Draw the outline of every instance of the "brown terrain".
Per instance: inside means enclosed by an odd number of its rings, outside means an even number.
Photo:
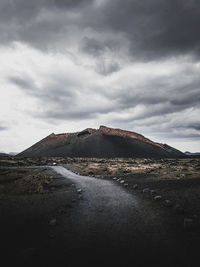
[[[84,159],[82,158],[73,160],[72,170],[81,174],[82,175],[88,175],[93,176],[99,179],[105,179],[112,180],[116,183],[125,187],[133,193],[149,199],[154,203],[164,207],[170,207],[173,212],[182,213],[182,215],[190,218],[200,218],[200,173],[200,157],[198,158],[170,159],[152,160],[154,159],[124,159],[120,158],[107,160],[108,159]],[[154,199],[156,195],[160,195],[163,199],[158,200],[158,204]],[[70,169],[70,164],[66,166]]]
[[[39,158],[0,157],[0,232],[2,257],[6,262],[5,266],[13,266],[13,262],[26,266],[78,266],[87,262],[89,266],[113,266],[132,266],[133,262],[137,266],[147,266],[153,262],[155,266],[197,266],[195,261],[198,256],[198,246],[200,239],[200,158],[191,157],[179,159],[150,159],[117,158],[113,159],[99,158],[64,158],[60,157],[50,158],[43,157]],[[76,173],[89,176],[96,181],[108,181],[137,198],[140,204],[140,212],[144,218],[142,222],[136,221],[136,225],[145,223],[147,230],[151,232],[155,239],[159,236],[159,246],[153,245],[153,251],[143,243],[143,239],[138,232],[139,243],[144,248],[134,254],[136,248],[126,247],[125,251],[121,248],[114,253],[110,247],[108,241],[100,243],[106,250],[106,256],[110,256],[111,263],[106,262],[99,264],[102,260],[106,258],[99,247],[96,253],[90,243],[85,253],[78,240],[74,245],[72,241],[75,221],[71,222],[70,217],[84,201],[84,194],[73,182],[52,170],[47,166],[62,166]],[[92,254],[100,259],[92,263]],[[164,259],[159,248],[164,247]],[[127,221],[127,229],[131,229],[130,221]],[[126,258],[132,260],[130,265],[126,262]],[[162,232],[166,232],[166,236],[162,237]],[[118,264],[123,258],[123,264]],[[83,256],[87,254],[87,260]],[[67,235],[62,234],[69,231]],[[126,240],[128,245],[130,240]],[[132,225],[133,229],[137,226]]]

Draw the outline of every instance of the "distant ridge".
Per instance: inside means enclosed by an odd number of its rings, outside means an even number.
[[[104,126],[100,126],[99,129],[88,128],[82,131],[73,133],[54,134],[54,132],[29,148],[18,154],[19,157],[43,157],[41,156],[50,157],[96,157],[100,158],[129,157],[135,158],[136,157],[156,158],[183,157],[183,153],[176,149],[167,145],[154,142],[140,134],[134,132],[111,128]]]
[[[0,152],[0,157],[5,157],[14,156],[18,154],[17,152],[10,152],[8,153]]]
[[[10,155],[3,152],[0,152],[0,157],[5,157]]]
[[[200,156],[200,152],[196,152],[194,153],[186,151],[184,154],[190,156]]]

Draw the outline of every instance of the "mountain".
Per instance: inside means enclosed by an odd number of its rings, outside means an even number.
[[[11,156],[14,156],[18,154],[18,152],[9,152],[10,157]]]
[[[17,155],[20,157],[39,157],[43,156],[48,157],[55,156],[72,157],[96,157],[100,158],[129,157],[136,158],[134,157],[157,158],[181,157],[185,155],[181,152],[165,144],[156,143],[140,134],[133,132],[110,128],[101,125],[99,129],[88,128],[82,131],[74,133],[55,134],[53,133]]]
[[[18,154],[17,152],[10,152],[8,153],[0,152],[0,157],[5,157],[14,156]]]
[[[0,157],[2,157],[9,156],[9,155],[3,152],[0,152]]]
[[[194,153],[187,151],[183,154],[190,156],[200,156],[200,152],[196,152]]]

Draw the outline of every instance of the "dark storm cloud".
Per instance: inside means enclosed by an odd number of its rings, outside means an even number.
[[[22,89],[26,94],[36,98],[39,102],[42,107],[42,111],[39,110],[31,111],[31,116],[39,118],[44,118],[48,120],[54,119],[63,120],[81,120],[85,119],[94,118],[101,114],[105,114],[112,111],[112,106],[108,107],[103,106],[99,103],[93,104],[92,96],[88,95],[87,100],[88,100],[88,104],[83,101],[83,96],[78,96],[81,90],[79,85],[74,82],[70,81],[69,77],[58,77],[47,83],[41,88],[37,86],[35,81],[34,81],[28,77],[11,77],[13,76],[7,78],[8,81],[13,84]],[[77,88],[78,86],[78,93],[76,92]],[[91,96],[91,101],[89,100]]]
[[[93,119],[98,117],[99,115],[106,114],[112,111],[112,108],[108,108],[102,107],[104,108],[96,107],[89,107],[85,106],[82,108],[81,106],[77,107],[76,105],[73,109],[73,103],[71,106],[71,102],[67,107],[66,102],[67,101],[57,102],[56,109],[52,109],[50,105],[46,111],[39,112],[39,111],[34,112],[33,116],[39,118],[50,120],[54,119],[57,120],[66,120],[70,121],[81,120]]]
[[[117,51],[119,48],[120,44],[119,44],[114,40],[98,40],[94,38],[84,37],[81,41],[80,46],[80,50],[81,50],[86,53],[95,57],[98,57],[103,55],[104,53],[109,52],[117,52]]]
[[[107,61],[107,60],[102,59],[98,61],[96,65],[95,70],[96,72],[105,76],[109,75],[120,70],[120,65],[116,62],[111,60]]]
[[[92,0],[52,0],[50,1],[52,5],[60,8],[78,8],[83,7],[92,3],[94,1]],[[46,5],[48,6],[49,5],[49,1],[46,1]]]
[[[111,74],[120,70],[120,66],[118,62],[110,55],[113,52],[117,51],[118,47],[118,45],[112,41],[100,41],[94,38],[92,38],[84,37],[81,41],[80,45],[79,46],[80,51],[85,53],[97,59],[97,62],[95,68],[94,68],[96,72],[105,76]]]
[[[109,92],[109,97],[112,97],[117,103],[118,108],[122,110],[135,107],[138,105],[142,105],[145,107],[144,111],[139,114],[134,116],[135,119],[142,119],[154,116],[170,114],[184,110],[191,107],[199,107],[200,99],[200,92],[199,94],[200,86],[200,76],[197,76],[194,70],[192,74],[188,75],[183,70],[179,72],[169,76],[157,76],[149,78],[143,80],[138,84],[126,87],[122,87],[117,93],[114,90],[112,95]]]
[[[1,0],[0,3],[0,43],[5,44],[8,42],[17,41],[24,42],[36,47],[40,49],[54,48],[55,40],[58,38],[64,38],[67,32],[63,32],[65,27],[69,25],[73,25],[75,21],[69,21],[66,14],[64,20],[60,14],[60,13],[67,12],[71,11],[76,13],[85,8],[85,6],[89,5],[94,0],[36,0],[32,1],[20,0]],[[48,18],[49,12],[53,12],[54,16],[49,22]],[[41,13],[43,17],[42,21],[38,19]],[[50,40],[52,42],[50,46],[49,44]],[[58,35],[62,32],[61,36]]]
[[[104,43],[93,38],[84,37],[82,40],[80,48],[85,52],[91,55],[96,56],[100,56],[109,48]]]
[[[131,0],[125,0],[105,1],[100,5],[95,5],[95,2],[91,0],[70,0],[66,1],[62,0],[54,0],[49,1],[45,0],[28,1],[22,0],[2,0],[0,3],[0,18],[1,24],[0,28],[3,33],[1,36],[1,42],[18,40],[23,41],[43,49],[54,46],[57,41],[61,42],[66,38],[66,26],[68,30],[76,26],[79,31],[86,29],[91,29],[96,32],[102,34],[109,32],[112,34],[121,34],[129,40],[131,53],[134,58],[149,60],[170,55],[174,55],[186,53],[200,54],[200,2],[197,0],[145,0],[141,1]],[[83,50],[94,55],[99,55],[107,48],[104,42],[95,38],[86,36],[83,40]],[[70,17],[69,12],[71,11],[78,16]],[[49,12],[55,15],[48,21]],[[41,14],[43,19],[38,19]]]
[[[11,76],[7,78],[9,82],[17,86],[22,89],[25,93],[34,97],[45,103],[52,104],[52,103],[63,108],[64,109],[66,104],[68,104],[73,105],[76,99],[76,96],[74,90],[73,84],[71,84],[69,80],[57,79],[48,83],[42,87],[37,86],[36,82],[32,79],[29,77],[24,77],[22,78],[20,77]]]
[[[94,0],[40,0],[29,1],[23,0],[1,0],[0,3],[0,12],[1,18],[0,16],[1,21],[5,21],[7,22],[11,19],[21,21],[31,20],[33,18],[43,9],[47,9],[45,10],[52,9],[65,9],[82,8],[86,5],[91,3]]]
[[[89,91],[84,93],[84,89],[85,85],[82,85],[82,81],[71,79],[70,75],[65,77],[55,76],[53,80],[49,81],[41,88],[36,85],[36,81],[24,75],[23,78],[15,76],[8,77],[8,81],[23,89],[26,93],[39,99],[45,103],[52,104],[61,110],[60,112],[53,111],[48,111],[45,115],[45,117],[51,117],[63,119],[70,116],[82,119],[95,116],[95,114],[105,114],[112,111],[116,111],[119,112],[127,109],[136,107],[138,104],[145,106],[144,111],[130,118],[133,120],[143,119],[155,116],[176,113],[191,107],[198,107],[200,102],[200,96],[199,92],[200,84],[200,78],[194,73],[192,73],[188,82],[188,76],[185,77],[184,71],[182,71],[183,75],[182,80],[178,82],[179,78],[179,73],[171,77],[160,76],[144,80],[137,85],[126,87],[122,84],[120,89],[117,93],[112,87],[107,90],[99,91],[99,95],[104,95],[112,105],[108,108],[98,104],[92,111],[87,106],[86,112],[77,110],[81,104],[81,100],[77,98],[77,93],[82,92],[82,98],[85,94],[89,94],[87,97],[89,100],[95,90],[100,90],[97,88],[88,88]],[[68,116],[66,116],[66,104],[68,108]],[[70,107],[74,110],[69,111]],[[90,111],[93,115],[89,115]],[[106,70],[108,74],[108,69]]]
[[[150,110],[145,116],[157,115],[159,111],[159,114],[164,114],[176,112],[187,108],[193,106],[193,107],[198,106],[199,106],[200,100],[200,96],[199,91],[190,92],[189,90],[186,94],[181,94],[181,88],[174,88],[174,90],[173,91],[169,90],[166,86],[161,88],[159,91],[154,90],[153,86],[150,86],[146,88],[149,90],[145,93],[140,95],[141,94],[132,94],[128,92],[124,96],[120,95],[118,101],[119,107],[124,108],[130,108],[135,106],[138,104],[151,107],[151,106],[156,107],[156,105],[159,105],[159,110],[153,109],[155,108],[150,108]],[[200,82],[199,85],[200,87]]]
[[[200,136],[200,134],[198,133],[194,133],[190,132],[192,133],[189,132],[185,133],[180,131],[176,133],[172,132],[174,133],[169,133],[169,131],[165,131],[161,136],[167,138],[171,138],[175,139],[174,138],[179,140],[181,139],[185,140],[183,139],[188,139],[188,141],[191,140],[199,140]]]
[[[173,125],[170,126],[173,128],[186,130],[184,129],[191,129],[193,130],[200,131],[200,126],[200,121],[194,120],[192,117],[190,121],[184,120],[186,121],[177,122]],[[199,131],[199,135],[200,135],[200,132]]]
[[[191,107],[195,108],[199,108],[200,98],[199,90],[200,86],[200,79],[195,71],[189,75],[185,73],[188,67],[187,67],[171,76],[160,75],[155,77],[145,78],[137,84],[134,84],[134,78],[129,77],[131,86],[126,86],[122,83],[120,90],[117,91],[111,87],[107,91],[107,85],[105,88],[98,88],[95,84],[93,88],[87,88],[88,85],[86,81],[75,79],[68,74],[64,77],[55,75],[53,79],[44,84],[41,88],[37,86],[35,81],[24,75],[23,78],[12,76],[8,78],[8,81],[23,89],[24,92],[35,97],[46,106],[48,105],[48,110],[43,110],[43,114],[37,112],[37,116],[40,116],[44,118],[65,119],[76,119],[93,118],[103,114],[107,114],[110,112],[122,112],[136,107],[139,105],[143,107],[139,113],[129,114],[128,118],[122,120],[128,122],[175,113],[183,111]],[[110,104],[109,107],[107,105],[101,104],[101,100],[93,100],[93,93],[98,92],[99,96],[104,96]],[[81,101],[86,97],[88,104],[84,105],[84,101]],[[94,101],[97,101],[94,107],[90,108],[90,105],[94,103]],[[190,125],[185,125],[184,128],[190,128]],[[198,130],[197,127],[193,129]],[[182,76],[180,77],[180,71]]]
[[[135,1],[137,0],[129,1],[130,0],[122,1],[118,0],[116,1],[110,1],[103,10],[104,14],[101,21],[111,29],[116,32],[120,31],[125,34],[131,43],[131,52],[134,57],[138,56],[145,59],[161,57],[166,55],[181,54],[187,52],[199,53],[200,39],[200,28],[196,25],[200,25],[200,1],[192,0],[187,1],[183,0],[151,0]]]
[[[67,99],[69,98],[65,95],[61,98],[57,99],[55,104],[55,99],[52,98],[46,110],[41,111],[35,111],[32,115],[35,117],[40,118],[44,118],[47,120],[53,120],[51,119],[60,120],[67,120],[71,121],[78,120],[85,120],[89,119],[98,118],[98,116],[103,114],[107,114],[113,110],[112,106],[108,107],[98,105],[100,104],[96,102],[96,105],[90,105],[92,102],[92,98],[88,105],[84,103],[83,102],[82,104],[80,99],[77,100],[73,98],[71,99]],[[46,98],[47,99],[43,98],[43,101],[48,101],[49,99],[46,93]]]
[[[8,46],[14,41],[27,44],[31,55],[32,47],[39,49],[38,54],[48,57],[57,57],[56,51],[63,53],[63,62],[69,58],[74,64],[61,64],[60,70],[56,68],[57,61],[47,61],[54,65],[54,70],[47,68],[48,63],[41,67],[41,72],[34,69],[34,65],[30,64],[30,68],[27,72],[23,68],[9,76],[7,81],[38,101],[40,109],[33,107],[31,111],[33,117],[48,121],[55,120],[82,120],[107,118],[117,127],[122,125],[126,128],[135,129],[140,126],[144,131],[157,132],[169,137],[199,138],[200,125],[197,116],[200,106],[200,79],[198,62],[200,53],[200,1],[196,0],[108,0],[103,1],[89,0],[37,0],[33,1],[21,0],[0,0],[0,44]],[[170,66],[174,67],[174,72],[170,71]],[[48,52],[53,52],[49,56]]]
[[[58,111],[47,110],[46,112],[35,114],[33,114],[37,116],[40,118],[52,119],[61,120],[73,120],[71,121],[78,120],[83,120],[92,118],[96,118],[97,117],[97,113],[95,109],[93,113],[92,110],[78,110],[80,111],[72,110],[74,111],[67,110],[63,111],[62,109],[60,112]]]

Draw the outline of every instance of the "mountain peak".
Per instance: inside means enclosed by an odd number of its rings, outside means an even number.
[[[56,134],[52,133],[48,136],[24,151],[17,155],[20,156],[37,157],[44,156],[48,157],[52,156],[75,157],[100,157],[104,158],[115,157],[152,157],[156,158],[167,157],[174,157],[183,156],[183,153],[171,147],[162,144],[156,143],[142,135],[131,131],[123,130],[116,128],[112,128],[102,125],[98,128],[100,129],[87,128],[82,131],[71,133]]]

